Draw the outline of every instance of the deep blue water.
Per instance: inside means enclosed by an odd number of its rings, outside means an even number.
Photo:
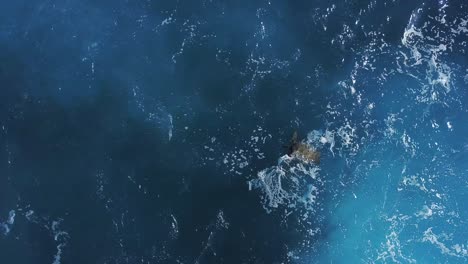
[[[296,1],[165,1],[87,1],[3,1],[0,10],[0,263],[417,263],[466,263],[468,259],[468,92],[468,2],[460,0]],[[319,165],[288,158],[284,148],[296,130],[302,140],[322,153]]]

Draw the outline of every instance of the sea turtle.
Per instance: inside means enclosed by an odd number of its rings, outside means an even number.
[[[293,134],[291,141],[289,146],[287,146],[288,150],[288,155],[292,157],[298,158],[304,161],[308,162],[312,162],[316,164],[320,164],[320,152],[319,152],[314,148],[308,144],[302,141],[299,141],[297,132],[296,130]]]

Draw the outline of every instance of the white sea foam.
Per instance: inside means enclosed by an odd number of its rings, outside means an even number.
[[[451,239],[450,238],[447,234],[437,235],[433,232],[433,227],[430,227],[424,231],[423,235],[422,242],[426,242],[430,243],[435,246],[440,250],[442,254],[450,255],[451,256],[464,258],[468,256],[468,253],[466,249],[466,245],[461,244],[463,245],[456,244],[452,246],[447,246],[444,242]]]
[[[257,178],[249,182],[250,188],[260,189],[262,196],[263,205],[266,211],[270,212],[274,209],[281,207],[287,212],[304,209],[310,212],[314,212],[316,208],[316,204],[317,198],[320,193],[320,187],[324,184],[319,177],[319,167],[312,164],[307,164],[287,155],[283,155],[279,160],[277,165],[263,170],[257,174]]]
[[[449,131],[453,130],[453,126],[451,122],[449,121],[447,121],[447,124],[446,122],[448,130],[451,130]]]
[[[54,238],[54,240],[58,243],[56,248],[57,250],[56,254],[54,255],[54,259],[53,264],[60,264],[63,252],[63,250],[67,244],[68,237],[68,233],[60,229],[60,224],[62,220],[57,220],[59,221],[53,221],[51,227]]]
[[[378,254],[377,261],[383,261],[386,263],[389,258],[393,263],[418,263],[415,259],[405,256],[402,251],[403,247],[399,239],[398,233],[396,231],[392,231],[387,235],[385,237],[386,239],[385,243],[382,243],[381,246],[382,251]]]
[[[15,210],[11,210],[9,213],[9,218],[8,216],[7,224],[12,225],[14,224],[16,214]]]
[[[16,214],[15,210],[10,210],[9,213],[8,217],[6,221],[2,223],[1,221],[0,223],[0,227],[3,228],[3,233],[4,235],[8,235],[9,234],[14,223],[15,222],[15,218]]]
[[[424,205],[422,210],[416,213],[416,216],[421,217],[425,219],[432,217],[433,213],[433,210],[426,205]]]
[[[179,226],[178,222],[176,218],[172,213],[171,216],[171,221],[172,219],[171,226],[171,230],[170,234],[172,239],[176,239],[178,237],[179,233]]]
[[[168,134],[168,140],[170,141],[172,139],[173,133],[173,118],[171,114],[168,114],[169,123]]]

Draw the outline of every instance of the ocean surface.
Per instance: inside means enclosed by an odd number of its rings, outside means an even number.
[[[340,1],[218,0],[80,0],[3,0],[0,6],[0,264],[47,263],[116,263],[253,263],[257,264],[304,263],[468,263],[468,0],[344,0]],[[286,155],[286,148],[296,130],[301,141],[322,154],[319,165]]]

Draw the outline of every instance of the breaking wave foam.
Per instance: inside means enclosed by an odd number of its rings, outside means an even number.
[[[284,207],[286,213],[290,213],[294,210],[300,209],[304,209],[309,212],[314,212],[323,181],[319,178],[319,166],[304,162],[299,159],[284,155],[279,160],[277,165],[264,169],[257,174],[257,178],[249,182],[249,189],[259,189],[262,194],[262,202],[264,207],[267,212],[271,212],[274,208]]]

